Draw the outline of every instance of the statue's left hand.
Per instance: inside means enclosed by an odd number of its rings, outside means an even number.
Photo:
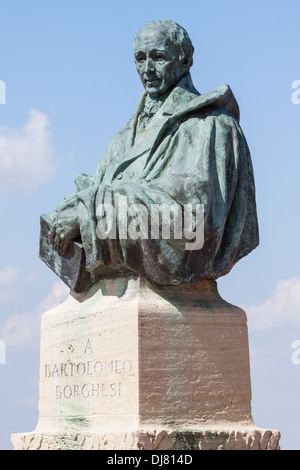
[[[70,242],[74,239],[80,236],[80,229],[78,223],[74,224],[74,223],[69,225],[66,223],[61,223],[57,221],[53,225],[49,233],[49,242],[53,245],[55,250],[61,252],[61,254],[65,254],[67,252]]]

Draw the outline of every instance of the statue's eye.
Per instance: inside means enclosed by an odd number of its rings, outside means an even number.
[[[163,61],[165,60],[165,56],[162,54],[155,54],[157,55],[153,58],[157,61]]]
[[[145,57],[143,56],[137,56],[136,58],[136,62],[139,64],[141,64],[145,61]]]

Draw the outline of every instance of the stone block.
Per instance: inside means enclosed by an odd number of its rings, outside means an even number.
[[[219,295],[216,281],[199,281],[194,283],[163,287],[151,284],[143,278],[122,277],[100,281],[84,294],[71,293],[66,301],[43,315],[41,333],[39,420],[35,431],[23,434],[13,434],[12,439],[15,449],[256,449],[279,449],[279,432],[257,428],[252,420],[251,409],[251,390],[247,319],[245,312],[223,300]]]

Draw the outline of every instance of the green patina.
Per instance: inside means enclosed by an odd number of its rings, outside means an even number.
[[[239,124],[239,107],[229,86],[224,85],[212,92],[201,95],[193,86],[190,71],[193,61],[193,46],[185,30],[173,22],[168,20],[147,23],[137,34],[134,44],[134,57],[138,73],[145,89],[133,115],[125,127],[115,135],[102,158],[94,178],[83,174],[75,176],[76,189],[63,200],[51,214],[41,217],[41,231],[40,256],[72,290],[82,293],[100,279],[132,273],[145,277],[154,283],[162,285],[174,285],[204,279],[215,279],[228,273],[237,261],[253,250],[258,244],[258,228],[256,208],[254,179],[251,158],[246,140]],[[107,204],[117,207],[122,195],[130,207],[135,204],[143,205],[150,215],[152,205],[175,204],[182,208],[187,204],[204,204],[204,244],[198,250],[187,250],[185,240],[176,238],[172,231],[169,239],[145,237],[118,237],[123,223],[120,214],[116,211],[116,238],[100,239],[97,235],[97,226],[102,217],[97,214],[97,207]]]

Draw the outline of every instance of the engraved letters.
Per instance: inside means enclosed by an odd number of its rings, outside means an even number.
[[[50,379],[70,379],[66,382],[62,380],[62,383],[55,385],[55,399],[88,398],[112,398],[121,396],[122,384],[122,378],[132,372],[133,366],[132,362],[127,359],[107,359],[105,360],[94,360],[75,362],[70,360],[61,363],[47,364],[43,365],[43,375],[46,380]],[[83,351],[84,354],[93,353],[90,340],[88,340]],[[91,383],[87,380],[93,377],[99,380]],[[67,349],[71,350],[71,346]]]
[[[121,382],[117,383],[110,383],[112,384],[104,383],[99,383],[85,384],[77,385],[79,384],[71,385],[67,385],[63,387],[59,385],[56,386],[56,398],[58,399],[63,398],[67,399],[74,398],[91,398],[95,397],[98,398],[115,397],[121,395]]]
[[[67,377],[73,377],[77,376],[81,377],[88,376],[97,376],[128,374],[132,371],[132,365],[131,361],[127,360],[108,360],[104,361],[92,361],[75,363],[71,362],[49,365],[51,364],[45,364],[44,369],[44,378],[51,378],[58,377],[56,378]]]

